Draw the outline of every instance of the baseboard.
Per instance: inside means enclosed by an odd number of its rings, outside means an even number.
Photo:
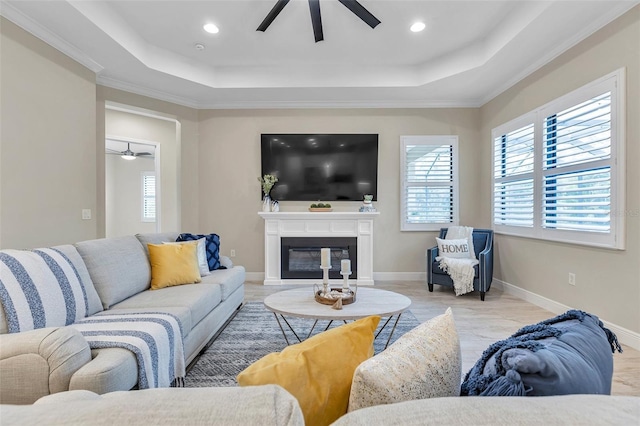
[[[426,281],[426,272],[373,272],[374,281]]]
[[[248,281],[260,281],[260,282],[264,281],[264,272],[246,272],[245,275],[245,280]]]
[[[509,294],[533,304],[556,314],[560,314],[574,308],[552,300],[545,297],[494,278],[492,283],[492,287],[496,287],[500,289],[505,293]],[[600,318],[605,326],[617,335],[619,342],[640,351],[640,333],[637,333]]]

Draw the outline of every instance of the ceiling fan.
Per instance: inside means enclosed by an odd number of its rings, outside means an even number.
[[[337,0],[373,29],[381,22],[356,0]],[[316,42],[323,40],[323,33],[320,9],[320,0],[308,0],[311,16],[312,25]],[[288,3],[291,0],[278,0],[257,29],[257,31],[265,31]]]
[[[107,148],[107,154],[120,155],[122,159],[129,160],[134,160],[139,156],[148,156],[153,155],[149,152],[142,152],[136,153],[130,150],[130,143],[127,143],[127,149],[124,151],[118,151]]]

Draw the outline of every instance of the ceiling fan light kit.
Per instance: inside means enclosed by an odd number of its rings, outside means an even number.
[[[356,0],[337,0],[373,29],[381,22],[363,6]],[[315,42],[324,40],[320,7],[320,0],[308,0]],[[257,31],[265,32],[266,30],[289,2],[291,0],[277,0],[276,3],[258,27]]]
[[[135,159],[140,156],[149,156],[153,155],[149,152],[137,152],[139,153],[133,152],[130,148],[130,143],[127,143],[127,149],[123,151],[116,151],[111,149],[107,149],[107,154],[115,154],[119,155],[122,159],[130,161]]]

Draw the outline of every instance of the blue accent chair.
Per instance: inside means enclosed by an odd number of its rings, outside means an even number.
[[[493,272],[493,231],[488,229],[473,229],[473,242],[476,257],[480,263],[474,267],[475,273],[473,284],[474,290],[480,292],[481,301],[485,301],[485,293],[489,291],[492,282]],[[435,260],[438,255],[438,246],[427,249],[426,258],[427,283],[430,292],[433,292],[433,285],[435,284],[453,287],[453,282],[448,274],[439,267],[439,262]],[[447,228],[441,228],[439,238],[444,239],[446,236]]]

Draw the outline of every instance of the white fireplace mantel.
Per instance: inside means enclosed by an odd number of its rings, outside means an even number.
[[[258,212],[259,216],[265,220],[265,274],[264,285],[297,284],[307,284],[318,283],[318,280],[286,279],[281,279],[281,237],[357,237],[357,279],[353,281],[360,285],[373,285],[373,220],[380,212]],[[329,280],[338,284],[341,280]]]

